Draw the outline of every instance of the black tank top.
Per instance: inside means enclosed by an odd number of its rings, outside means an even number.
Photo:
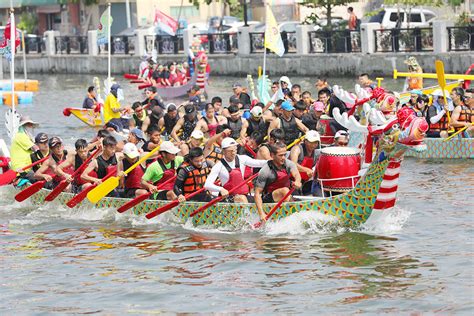
[[[52,153],[51,155],[55,162],[58,163],[65,160],[67,156],[67,150],[63,150],[63,156],[61,157],[59,157],[55,155]]]
[[[171,118],[167,112],[164,116],[164,123],[165,131],[165,135],[170,135],[174,127],[179,119],[179,115],[178,114],[175,118]]]
[[[196,115],[193,121],[191,121],[186,117],[188,116],[184,116],[183,131],[183,132],[180,138],[183,140],[188,140],[191,135],[191,134],[195,128],[198,121],[197,117]]]
[[[31,154],[30,155],[30,156],[32,163],[36,163],[35,162],[40,160],[45,157],[44,156],[40,150],[39,150]],[[32,167],[33,171],[36,172],[40,167],[40,165],[36,165]]]
[[[296,118],[292,115],[290,120],[288,121],[286,120],[282,117],[280,117],[281,123],[281,128],[284,132],[285,136],[284,137],[285,143],[288,145],[299,137],[300,132],[297,126],[296,122]]]
[[[236,121],[234,121],[228,120],[228,125],[232,132],[231,137],[235,139],[238,139],[240,136],[240,131],[241,133],[243,123],[241,118],[240,118]]]
[[[78,154],[76,154],[75,157],[74,170],[76,170],[83,164],[84,160],[80,158]]]
[[[117,161],[115,153],[113,156],[112,156],[107,160],[104,159],[102,155],[100,155],[97,159],[98,168],[97,169],[97,175],[99,179],[100,179],[104,178],[107,174],[107,168],[110,166],[117,165]]]
[[[248,119],[248,123],[249,123],[247,131],[247,135],[250,136],[253,132],[258,131],[266,135],[268,130],[269,124],[264,122],[262,118],[258,121],[256,121],[252,119]]]

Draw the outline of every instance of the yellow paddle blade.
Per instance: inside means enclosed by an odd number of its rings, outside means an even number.
[[[148,159],[156,152],[160,149],[160,146],[158,146],[141,158],[134,164],[127,169],[124,173],[127,174],[129,173],[139,165]]]
[[[445,86],[446,84],[445,77],[444,66],[443,62],[440,60],[436,60],[435,63],[436,72],[438,81],[438,83],[443,91],[443,95],[444,93]]]
[[[89,192],[87,195],[88,200],[92,203],[96,204],[97,203],[108,194],[116,188],[119,184],[120,177],[110,177],[105,181]]]

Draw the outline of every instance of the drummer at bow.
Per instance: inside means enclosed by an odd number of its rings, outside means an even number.
[[[290,186],[300,190],[301,186],[301,177],[296,166],[293,162],[286,158],[287,149],[285,144],[280,141],[270,147],[271,156],[273,160],[269,160],[261,169],[254,183],[255,189],[255,201],[260,218],[264,221],[266,215],[263,209],[263,203],[271,203],[278,202],[290,191]],[[291,201],[293,197],[289,196],[286,201]],[[293,185],[290,182],[290,178],[294,179]]]

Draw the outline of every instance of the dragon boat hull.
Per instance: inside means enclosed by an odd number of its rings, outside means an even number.
[[[387,169],[394,161],[381,155],[380,160],[372,163],[365,174],[353,189],[346,193],[328,198],[322,198],[311,200],[284,203],[273,215],[271,220],[278,220],[299,212],[317,212],[332,216],[345,226],[359,226],[368,220],[374,209],[383,210],[388,207],[380,206],[379,192]],[[192,217],[192,221],[195,226],[229,227],[236,226],[244,222],[249,223],[258,219],[256,206],[252,203],[245,204],[239,203],[219,203]],[[186,202],[171,211],[182,223],[187,222],[192,212],[204,204],[200,202]],[[128,211],[138,216],[142,216],[168,203],[168,201],[147,200]],[[106,197],[92,207],[99,208],[110,208],[117,209],[129,200],[122,198]],[[45,203],[45,197],[49,194],[50,190],[43,189],[30,198],[34,204],[41,205]],[[72,198],[74,194],[62,192],[54,202],[64,205]],[[267,213],[275,204],[264,204],[264,209]],[[81,205],[90,207],[89,202],[85,201]]]
[[[444,142],[443,139],[437,138],[426,138],[422,141],[426,146],[426,150],[418,152],[414,151],[407,151],[405,155],[411,157],[421,158],[444,159],[474,159],[474,139],[464,138],[456,138],[456,137]]]
[[[69,116],[72,114],[84,123],[92,127],[100,127],[105,125],[102,116],[100,112],[97,112],[91,109],[77,108],[66,108],[62,111],[65,116]]]

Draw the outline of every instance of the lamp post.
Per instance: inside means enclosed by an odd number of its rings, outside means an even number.
[[[243,0],[244,19],[244,26],[246,27],[250,26],[248,24],[248,15],[247,13],[249,0]]]

